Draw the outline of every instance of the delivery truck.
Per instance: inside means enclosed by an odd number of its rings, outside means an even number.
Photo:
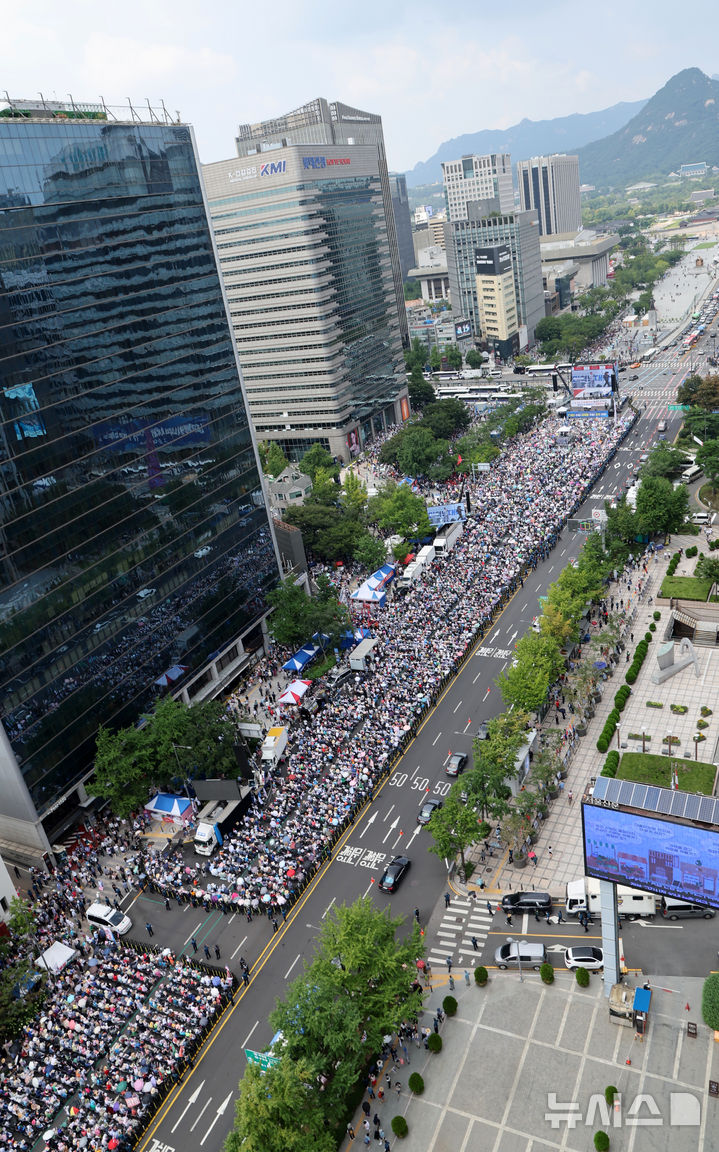
[[[435,552],[437,555],[450,552],[463,534],[464,526],[462,521],[456,521],[445,526],[441,532],[435,537],[434,544]]]
[[[566,911],[568,915],[575,915],[587,910],[596,915],[600,915],[600,880],[589,877],[584,877],[566,884]],[[617,885],[617,904],[620,917],[630,919],[653,918],[656,912],[656,895],[624,886]]]
[[[236,801],[218,802],[212,801],[205,805],[199,814],[194,837],[194,850],[196,854],[210,856],[217,846],[221,846],[225,837],[236,824],[241,814],[243,806],[242,799]]]
[[[261,757],[263,765],[268,768],[276,766],[279,762],[284,754],[288,743],[288,731],[286,727],[275,726],[269,729],[262,745],[262,750]]]

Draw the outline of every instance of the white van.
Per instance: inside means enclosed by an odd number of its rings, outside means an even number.
[[[132,924],[130,917],[108,905],[100,903],[93,903],[86,912],[86,920],[94,927],[108,928],[113,932],[123,936],[130,931]]]
[[[600,881],[594,878],[586,877],[566,884],[566,911],[568,915],[576,915],[588,909],[594,915],[600,915]],[[656,898],[653,894],[618,885],[617,890],[617,900],[619,915],[628,919],[651,918],[656,914]]]
[[[711,522],[712,518],[708,512],[698,512],[693,514],[691,518],[693,523],[697,525],[705,525]]]

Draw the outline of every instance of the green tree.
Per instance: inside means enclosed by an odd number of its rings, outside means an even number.
[[[711,482],[713,490],[716,491],[719,480],[719,439],[713,439],[707,441],[699,447],[696,456],[696,462],[704,471],[707,477]]]
[[[516,661],[500,674],[496,681],[506,705],[532,712],[538,711],[544,702],[549,688],[563,669],[563,660],[559,645],[554,637],[531,631],[518,641],[515,649]]]
[[[97,735],[94,775],[88,787],[90,794],[107,798],[114,813],[125,817],[146,802],[150,787],[166,788],[178,775],[182,778],[210,768],[212,776],[234,776],[238,770],[233,752],[234,729],[221,700],[204,701],[188,707],[171,696],[167,696],[156,704],[153,712],[147,715],[141,728],[127,727],[114,732],[101,726]]]
[[[647,477],[638,488],[636,504],[636,520],[638,531],[642,534],[651,535],[655,533],[669,533],[678,531],[686,519],[688,508],[688,493],[686,487],[682,485],[675,489],[669,480],[659,477]]]
[[[267,475],[275,478],[280,475],[289,464],[288,460],[278,443],[275,440],[269,443],[266,454],[266,462],[263,466],[263,469]]]
[[[26,942],[35,938],[37,928],[35,910],[28,900],[16,895],[12,897],[9,907],[9,914],[7,920],[7,925],[13,936],[22,941]]]
[[[429,404],[424,410],[421,428],[429,427],[434,437],[449,439],[454,433],[465,429],[469,426],[471,419],[467,405],[461,400],[452,397]]]
[[[313,550],[319,558],[332,562],[349,559],[353,556],[357,541],[359,529],[357,519],[349,514],[343,515],[335,512],[335,517],[328,525],[317,532]]]
[[[468,367],[473,370],[481,370],[485,362],[481,353],[475,349],[470,349],[466,355],[465,359]]]
[[[609,541],[615,540],[627,545],[634,541],[638,533],[638,525],[634,511],[626,501],[626,497],[623,495],[616,503],[616,507],[612,508],[609,503],[605,501],[605,509],[607,516],[606,536]]]
[[[433,387],[430,381],[425,380],[422,368],[416,364],[412,369],[408,386],[408,390],[410,401],[414,410],[421,411],[427,405],[432,403],[437,398]]]
[[[441,364],[440,354],[436,345],[431,348],[430,353],[429,360],[432,371],[436,372],[440,370]]]
[[[444,801],[443,807],[434,811],[429,821],[428,828],[433,841],[428,850],[442,859],[451,862],[459,855],[462,862],[462,867],[466,870],[465,850],[478,840],[480,832],[478,815],[463,801],[464,781],[458,780],[452,786]]]
[[[297,506],[289,508],[283,512],[283,520],[298,528],[302,533],[305,545],[314,552],[318,536],[322,531],[329,528],[336,522],[338,514],[337,509],[331,506],[316,504],[306,504],[302,506]]]
[[[695,570],[695,575],[700,578],[704,579],[708,579],[715,583],[719,582],[719,559],[715,556],[700,555]]]
[[[256,1065],[248,1064],[240,1083],[240,1093],[235,1105],[235,1126],[225,1145],[225,1152],[306,1152],[310,1148],[319,1152],[336,1152],[337,1136],[327,1129],[327,1118],[324,1108],[319,1105],[319,1086],[312,1062],[302,1057],[294,1060],[284,1053],[275,1065],[263,1071]]]
[[[421,283],[417,280],[408,279],[404,284],[404,299],[407,301],[421,299]]]
[[[537,324],[535,328],[535,335],[537,340],[541,343],[558,341],[562,335],[562,329],[560,321],[556,317],[548,316],[541,319]]]
[[[352,516],[357,520],[361,519],[365,512],[367,500],[367,489],[353,470],[347,469],[340,496],[342,507],[347,514]]]
[[[687,456],[682,452],[672,447],[665,442],[659,441],[652,448],[646,461],[641,470],[642,479],[651,476],[657,476],[669,479],[678,475],[688,466],[689,461]]]
[[[369,505],[370,518],[388,533],[401,535],[405,538],[420,537],[430,533],[431,529],[424,500],[413,493],[408,485],[388,485],[375,497],[371,498]]]
[[[316,473],[320,469],[324,469],[330,472],[333,476],[339,474],[339,469],[329,451],[320,444],[316,442],[302,457],[300,461],[300,467],[303,473],[310,476],[314,485]]]
[[[386,562],[387,556],[385,545],[382,540],[368,532],[364,531],[357,540],[354,551],[354,559],[371,573],[377,570]]]
[[[390,917],[388,909],[379,910],[367,896],[349,906],[332,907],[316,940],[316,956],[289,988],[286,997],[270,1015],[271,1026],[283,1032],[285,1053],[291,1061],[307,1060],[313,1085],[321,1075],[326,1078],[321,1093],[314,1094],[314,1102],[333,1126],[344,1113],[346,1102],[365,1069],[368,1054],[381,1050],[383,1034],[395,1031],[401,1020],[421,1006],[421,993],[409,991],[417,957],[423,953],[418,925],[400,939],[396,938],[402,919]]]
[[[435,438],[429,427],[424,427],[424,420],[421,424],[412,426],[406,430],[401,440],[397,454],[398,467],[409,477],[429,475],[430,471],[437,461],[447,455],[449,446],[446,440]]]
[[[331,506],[336,506],[340,496],[340,489],[335,480],[337,473],[336,467],[328,468],[320,466],[314,470],[312,491],[305,504],[317,504]]]
[[[458,371],[462,368],[462,355],[460,349],[454,344],[450,344],[445,349],[445,355],[450,369]]]
[[[404,356],[407,369],[410,373],[415,365],[423,369],[428,362],[428,352],[427,345],[416,336],[412,341],[409,349],[405,350]]]
[[[684,415],[684,432],[696,437],[704,442],[714,439],[719,439],[719,413],[715,413],[693,405]]]
[[[274,639],[283,646],[294,647],[306,641],[310,635],[311,601],[303,587],[289,579],[281,582],[267,595],[267,602],[274,609],[268,620],[269,630]]]
[[[698,374],[690,374],[677,389],[677,402],[683,405],[687,405],[691,406],[696,403],[695,398],[698,391],[701,387],[704,379]]]

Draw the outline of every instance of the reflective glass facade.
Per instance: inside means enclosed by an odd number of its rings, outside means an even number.
[[[191,130],[180,125],[0,121],[0,565],[0,693],[3,725],[38,813],[49,810],[90,768],[97,727],[133,724],[161,693],[180,687],[236,636],[256,626],[264,607],[264,592],[278,577],[273,540],[262,498],[253,443],[202,194]]]

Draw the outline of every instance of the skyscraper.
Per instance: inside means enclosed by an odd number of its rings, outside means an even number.
[[[514,195],[510,154],[492,154],[484,156],[467,155],[456,161],[442,162],[443,178],[448,221],[468,219],[467,205],[471,202],[498,199],[500,212],[510,212],[514,211]]]
[[[369,145],[377,150],[377,161],[389,255],[395,292],[400,334],[404,348],[408,347],[409,341],[404,304],[403,280],[392,206],[392,197],[381,117],[346,105],[338,101],[330,102],[323,98],[318,98],[285,115],[262,122],[239,125],[236,143],[238,157],[248,157],[289,144],[363,145]]]
[[[415,254],[408,194],[407,190],[406,177],[402,174],[390,173],[389,177],[394,218],[403,282],[408,278],[409,269],[413,267],[415,262]]]
[[[535,209],[538,214],[540,235],[575,232],[581,228],[581,202],[578,155],[553,154],[547,157],[541,156],[518,162],[517,167],[521,210]]]
[[[133,725],[162,693],[180,689],[185,699],[212,697],[261,644],[265,590],[279,578],[272,535],[190,127],[160,119],[117,121],[104,106],[15,103],[0,118],[0,412],[2,433],[0,563],[0,685],[3,693],[0,738],[0,837],[42,852],[87,801],[83,784],[90,772],[97,727]]]
[[[383,209],[382,175],[377,144],[294,144],[285,135],[270,151],[204,166],[204,174],[214,230],[254,427],[260,440],[276,440],[291,458],[298,459],[314,442],[322,442],[334,456],[349,459],[389,426],[409,418],[409,406],[387,216]]]
[[[534,340],[534,329],[545,313],[538,226],[535,212],[502,212],[497,199],[468,203],[467,219],[451,221],[445,225],[448,271],[454,314],[470,318],[475,335],[486,339],[494,334],[483,330],[482,314],[478,297],[478,282],[483,294],[488,285],[481,280],[488,266],[487,261],[478,259],[478,251],[500,247],[510,253],[518,324],[526,328],[526,340],[530,345]],[[507,301],[506,307],[511,314],[511,302],[507,298],[502,280],[502,299]],[[495,266],[505,271],[507,262],[503,260]],[[499,281],[491,289],[499,291]],[[484,310],[485,320],[491,309]]]

